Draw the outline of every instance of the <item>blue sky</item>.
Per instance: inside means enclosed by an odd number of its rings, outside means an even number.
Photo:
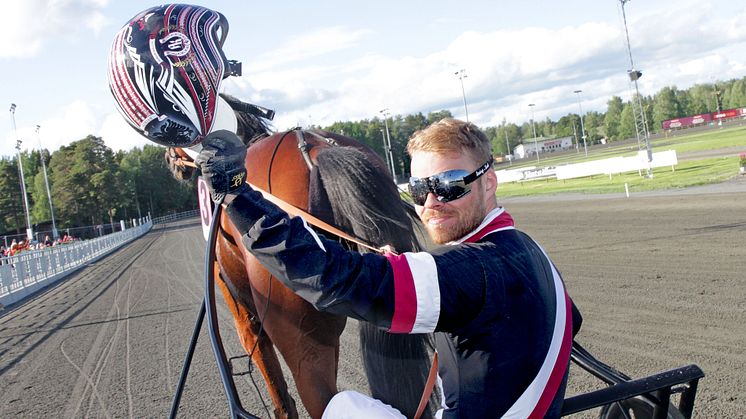
[[[498,125],[503,119],[520,124],[531,117],[528,103],[535,103],[535,119],[556,118],[579,109],[575,90],[581,89],[582,110],[605,111],[607,100],[614,94],[629,99],[628,63],[619,0],[512,1],[399,1],[359,2],[330,0],[313,2],[192,1],[222,12],[232,26],[225,47],[227,58],[243,61],[243,77],[227,79],[222,90],[276,111],[275,128],[283,129],[298,125],[328,125],[335,121],[367,119],[378,116],[381,109],[388,108],[393,115],[449,109],[456,117],[464,117],[461,87],[454,71],[465,68],[464,88],[471,121],[483,126]],[[39,146],[34,127],[41,124],[40,137],[44,147],[52,150],[90,134],[99,135],[113,149],[126,149],[146,143],[116,112],[106,82],[106,56],[115,32],[138,12],[158,3],[140,1],[78,0],[26,0],[4,4],[4,24],[0,29],[0,103],[8,109],[13,102],[18,105],[15,116],[23,150]],[[652,94],[667,84],[683,88],[696,84],[746,76],[746,3],[738,1],[632,0],[625,6],[636,67],[644,73],[640,85],[642,94]],[[9,112],[0,126],[0,156],[15,154],[15,138]]]

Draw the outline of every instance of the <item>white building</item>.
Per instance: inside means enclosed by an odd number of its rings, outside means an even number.
[[[513,149],[513,154],[516,158],[521,159],[532,156],[535,156],[537,152],[537,147],[539,153],[543,153],[559,151],[573,148],[573,137],[571,136],[553,139],[548,139],[541,137],[537,138],[535,142],[534,139],[526,139],[524,144],[520,144]]]

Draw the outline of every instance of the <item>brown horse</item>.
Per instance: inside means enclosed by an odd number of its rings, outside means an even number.
[[[246,161],[249,182],[294,206],[300,208],[356,237],[379,246],[389,245],[400,252],[417,250],[419,246],[412,225],[413,217],[401,202],[397,190],[379,157],[371,150],[350,138],[324,131],[304,131],[296,130],[269,135],[266,122],[249,111],[251,106],[229,96],[224,96],[235,111],[239,121],[238,134],[249,146]],[[290,396],[274,347],[279,351],[292,373],[303,405],[313,418],[320,417],[332,396],[337,392],[336,381],[339,356],[339,337],[346,325],[346,318],[317,311],[271,276],[241,244],[241,234],[223,213],[216,245],[217,262],[214,267],[218,284],[231,311],[241,343],[263,375],[275,409],[275,417],[298,417],[294,400]],[[360,334],[364,365],[372,396],[396,407],[409,418],[413,416],[426,381],[429,365],[428,348],[433,347],[428,335],[392,335],[361,321]],[[166,158],[175,176],[181,179],[191,178],[193,170],[179,162],[186,157],[182,149],[168,149]],[[422,417],[430,417],[427,409]]]

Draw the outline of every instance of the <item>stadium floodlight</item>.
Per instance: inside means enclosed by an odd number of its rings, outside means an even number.
[[[33,239],[33,230],[30,217],[29,207],[25,184],[22,162],[21,153],[20,153],[22,141],[18,137],[15,117],[16,105],[12,102],[10,109],[11,119],[16,140],[16,146],[18,158],[18,163],[20,184],[23,197],[24,206],[27,224],[26,235],[30,243]]]
[[[626,43],[630,64],[630,68],[628,72],[630,80],[634,85],[636,98],[634,96],[631,100],[635,122],[636,133],[640,149],[645,148],[647,155],[647,178],[653,178],[652,165],[652,151],[648,126],[639,90],[638,81],[643,73],[635,69],[634,62],[632,56],[626,17],[625,4],[631,0],[618,0],[620,1],[623,20],[626,38]]]
[[[584,146],[585,156],[587,157],[588,155],[586,139],[586,134],[584,129],[583,114],[581,102],[580,98],[580,94],[583,91],[579,89],[574,91],[575,94],[577,94],[577,98],[578,102],[580,115],[581,131],[581,136],[583,140]]]
[[[395,166],[394,163],[391,143],[389,130],[387,121],[390,116],[389,109],[385,108],[379,111],[383,116],[384,120],[386,135],[386,141],[384,145],[384,153],[392,175],[392,179],[396,180]]]
[[[460,80],[462,93],[463,103],[465,111],[465,114],[466,122],[469,122],[468,110],[467,105],[464,86],[463,79],[467,77],[465,69],[461,69],[459,70],[454,73],[458,78]]]

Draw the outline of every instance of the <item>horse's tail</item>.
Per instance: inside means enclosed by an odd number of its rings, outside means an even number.
[[[332,221],[341,228],[355,236],[379,245],[392,245],[397,252],[413,251],[420,248],[410,216],[406,211],[396,187],[380,160],[352,147],[329,147],[319,153],[317,157],[317,181],[324,185],[320,188],[326,195]],[[361,322],[360,335],[364,366],[372,396],[399,409],[406,417],[412,417],[416,411],[426,382],[430,366],[429,350],[433,347],[431,335],[421,334],[409,335],[388,333],[366,322]],[[427,408],[422,417],[427,418],[433,416]]]

